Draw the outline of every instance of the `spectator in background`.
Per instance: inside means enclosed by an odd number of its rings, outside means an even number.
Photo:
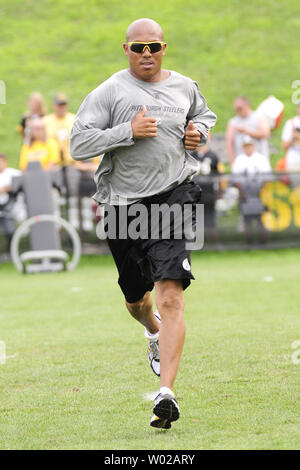
[[[30,161],[40,161],[44,170],[53,170],[60,162],[59,153],[57,144],[55,140],[47,138],[45,126],[43,120],[39,118],[36,118],[31,120],[29,128],[30,130],[28,136],[28,143],[24,143],[21,149],[19,165],[20,169],[24,171]]]
[[[256,221],[261,244],[265,242],[265,230],[261,220],[261,216],[264,210],[264,207],[259,196],[261,188],[266,179],[266,173],[271,173],[272,169],[268,158],[264,155],[256,151],[256,145],[255,140],[248,136],[244,136],[242,146],[243,152],[235,158],[232,167],[232,174],[239,177],[234,179],[235,186],[239,189],[240,197],[240,208],[245,226],[246,240],[249,245],[253,240],[253,225]]]
[[[10,243],[15,229],[15,224],[14,217],[12,213],[12,209],[14,204],[14,200],[10,193],[12,181],[12,177],[20,175],[20,171],[13,168],[8,168],[6,156],[0,153],[0,226],[3,230],[6,241],[6,254],[9,254],[10,247]]]
[[[57,93],[54,98],[53,103],[53,113],[49,114],[43,118],[46,128],[47,137],[56,140],[59,148],[60,160],[60,165],[64,167],[65,166],[73,165],[74,161],[71,156],[69,150],[69,138],[75,117],[76,116],[68,111],[68,101],[67,96],[63,93]]]
[[[68,219],[77,230],[80,224],[79,209],[79,194],[80,174],[74,165],[74,161],[70,155],[69,146],[69,142],[70,134],[73,124],[75,118],[75,114],[68,112],[68,97],[63,93],[58,93],[54,96],[53,105],[53,113],[44,117],[44,121],[48,138],[55,139],[59,149],[59,164],[62,168],[64,185],[66,190],[66,200]]]
[[[28,108],[22,117],[21,121],[18,127],[18,130],[26,144],[26,137],[28,137],[29,129],[29,125],[32,118],[39,117],[41,118],[47,114],[47,110],[45,102],[43,97],[41,93],[37,92],[33,92],[30,96],[28,102]]]
[[[226,147],[230,165],[232,166],[234,161],[237,156],[243,153],[243,139],[245,135],[254,139],[256,148],[258,152],[268,158],[269,158],[269,148],[268,139],[270,135],[270,126],[266,117],[258,114],[252,110],[249,102],[246,97],[240,96],[235,99],[234,104],[234,108],[237,115],[229,121],[226,132]]]
[[[205,229],[208,229],[211,233],[215,243],[219,243],[218,230],[217,232],[216,214],[215,205],[220,189],[219,179],[214,177],[224,172],[224,165],[221,163],[217,154],[210,150],[207,144],[206,144],[189,153],[201,163],[199,174],[199,176],[194,179],[198,181],[202,191],[201,201],[204,205],[204,221]]]
[[[297,106],[297,115],[287,121],[284,126],[282,133],[282,146],[286,152],[284,162],[284,166],[283,170],[290,172],[300,172],[300,101]]]

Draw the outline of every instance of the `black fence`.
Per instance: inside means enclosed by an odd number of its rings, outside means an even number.
[[[256,174],[250,175],[237,175],[225,174],[221,176],[200,176],[195,178],[202,188],[203,194],[202,202],[205,208],[205,240],[204,249],[210,249],[216,247],[230,249],[239,249],[247,247],[261,247],[272,248],[290,246],[300,246],[300,173],[288,174],[284,173]]]
[[[300,246],[300,173],[280,173],[260,174],[256,173],[252,175],[234,175],[230,174],[198,176],[194,179],[202,187],[202,202],[204,206],[204,250],[227,250],[257,248],[275,248]],[[77,215],[76,227],[79,232],[83,245],[83,251],[87,253],[109,253],[105,242],[98,240],[96,233],[96,226],[99,221],[96,205],[91,198],[95,191],[95,186],[93,180],[84,175],[78,194],[72,202],[74,211]],[[69,218],[67,207],[69,203],[63,193],[60,197],[60,212],[65,218]],[[5,241],[0,225],[0,254],[5,251]]]
[[[204,250],[223,249],[274,248],[300,246],[300,173],[270,173],[256,174],[250,175],[234,175],[230,174],[197,176],[194,180],[202,187],[202,202],[204,206],[204,227],[205,231],[204,244]],[[99,245],[100,249],[105,251],[103,244],[97,238],[95,228],[88,232],[83,229],[82,223],[80,233],[86,249],[93,251],[92,245]],[[93,194],[95,188],[91,185],[89,191],[85,185],[85,197],[88,193]],[[97,223],[96,216],[93,223]]]

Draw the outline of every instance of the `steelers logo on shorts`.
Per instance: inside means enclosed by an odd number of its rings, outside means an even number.
[[[182,263],[183,268],[187,271],[190,271],[191,269],[190,262],[189,264],[188,258],[185,258]]]

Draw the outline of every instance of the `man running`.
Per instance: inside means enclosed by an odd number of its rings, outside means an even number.
[[[159,24],[150,19],[139,19],[129,25],[123,47],[129,61],[129,68],[116,73],[88,95],[79,108],[71,134],[70,144],[72,157],[77,161],[104,154],[95,176],[98,191],[93,198],[100,204],[107,204],[114,207],[119,215],[126,204],[128,225],[130,211],[135,202],[143,203],[148,209],[154,205],[195,203],[199,202],[201,189],[190,180],[198,170],[198,162],[186,152],[206,142],[209,130],[216,123],[216,116],[208,107],[195,82],[177,72],[162,69],[162,61],[166,48],[163,32]],[[125,238],[118,232],[117,237],[108,237],[108,243],[119,272],[119,284],[124,295],[127,308],[133,317],[145,326],[145,335],[148,340],[148,358],[152,369],[160,378],[160,389],[154,401],[153,416],[150,423],[153,427],[169,429],[172,421],[179,419],[179,408],[172,390],[177,372],[185,338],[184,305],[184,290],[193,278],[190,266],[190,253],[186,248],[186,238],[133,239],[129,237]],[[154,312],[151,291],[155,287],[156,312]],[[119,231],[123,228],[120,222]]]

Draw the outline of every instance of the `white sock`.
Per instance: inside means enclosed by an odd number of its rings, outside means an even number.
[[[153,334],[148,331],[146,327],[145,329],[145,336],[148,340],[152,341],[156,341],[159,337],[159,331]],[[159,314],[157,310],[153,313],[155,313]]]
[[[150,341],[156,341],[159,337],[159,331],[153,334],[151,333],[145,328],[145,337]]]
[[[172,391],[172,390],[165,386],[161,387],[159,392],[162,394],[168,394],[172,396],[173,397],[175,397],[173,392]]]

